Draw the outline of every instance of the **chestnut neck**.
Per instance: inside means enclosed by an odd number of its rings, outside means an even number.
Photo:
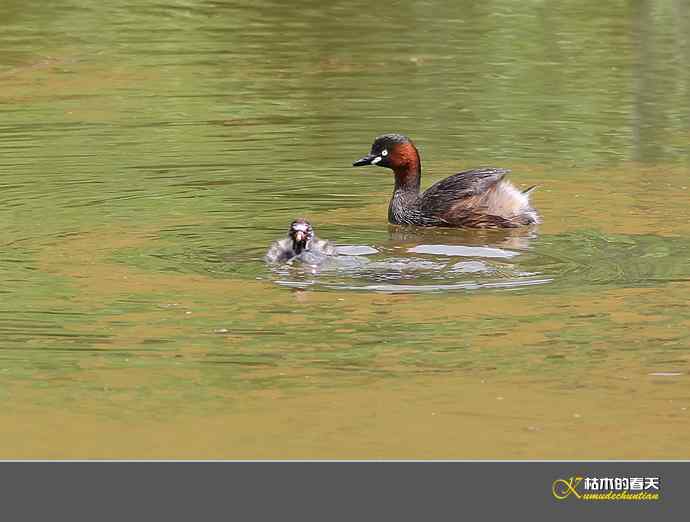
[[[421,160],[418,151],[410,142],[397,149],[395,160],[391,167],[395,175],[395,191],[401,191],[419,193],[421,177]]]

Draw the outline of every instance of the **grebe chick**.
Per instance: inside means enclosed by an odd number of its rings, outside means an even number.
[[[303,218],[298,218],[291,223],[288,233],[288,237],[274,242],[265,255],[265,260],[270,263],[285,262],[297,259],[313,264],[323,259],[327,256],[336,255],[336,250],[335,245],[328,241],[317,238],[310,223]]]

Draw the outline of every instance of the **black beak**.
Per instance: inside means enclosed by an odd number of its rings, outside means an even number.
[[[358,166],[363,166],[372,164],[372,162],[377,156],[373,154],[369,154],[365,156],[354,162],[353,161],[353,166],[357,167]]]
[[[297,238],[293,239],[293,249],[295,253],[295,254],[299,255],[300,254],[305,250],[306,246],[306,242],[303,237],[298,240]]]

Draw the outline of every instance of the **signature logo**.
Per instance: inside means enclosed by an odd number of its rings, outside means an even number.
[[[654,501],[660,499],[661,479],[657,477],[591,477],[571,476],[567,478],[556,478],[552,484],[552,493],[554,498],[560,501],[570,498],[586,501]]]
[[[563,479],[555,479],[552,485],[552,492],[554,497],[559,500],[563,500],[569,497],[572,494],[580,500],[581,496],[576,489],[583,479],[583,477],[571,477],[567,480]]]

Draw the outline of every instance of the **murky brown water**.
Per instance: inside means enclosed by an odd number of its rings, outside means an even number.
[[[3,236],[0,264],[0,395],[3,399],[1,458],[688,458],[690,404],[690,16],[685,2],[566,3],[555,6],[491,2],[480,7],[462,2],[400,2],[394,10],[365,4],[189,2],[121,2],[115,7],[77,1],[9,2],[0,27],[0,158]],[[533,198],[545,221],[536,229],[502,232],[396,229],[385,222],[391,177],[382,171],[350,169],[377,133],[401,131],[414,137],[423,154],[424,185],[463,168],[489,164],[511,168],[516,185],[540,184]],[[268,269],[260,259],[271,240],[283,234],[291,218],[305,214],[320,234],[346,248],[336,264],[317,273],[297,268]]]

